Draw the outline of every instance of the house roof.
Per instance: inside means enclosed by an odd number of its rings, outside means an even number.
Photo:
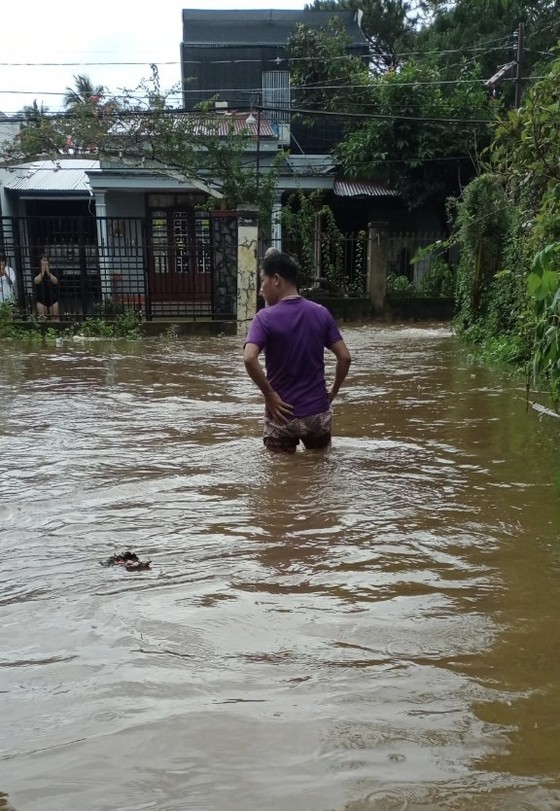
[[[193,116],[196,122],[195,129],[200,134],[207,134],[225,137],[229,134],[231,127],[235,134],[244,134],[261,138],[278,140],[278,134],[273,125],[265,116],[261,115],[259,124],[257,113],[253,113],[250,119],[250,111],[241,112],[233,110],[218,114],[214,113],[204,114]]]
[[[183,9],[183,44],[189,47],[216,46],[284,46],[297,24],[302,23],[313,30],[326,26],[333,15],[340,19],[351,42],[351,46],[367,47],[367,41],[358,23],[357,13],[353,11],[319,11],[257,10],[221,10]]]
[[[90,194],[91,188],[86,171],[99,171],[100,165],[99,160],[71,159],[61,159],[59,160],[44,160],[21,164],[12,168],[13,176],[8,178],[5,182],[5,188],[18,191],[49,192],[68,192]]]
[[[335,166],[334,160],[330,155],[304,154],[298,154],[294,153],[287,156],[286,163],[291,173],[295,175],[319,176],[328,175],[334,170]]]
[[[398,192],[382,183],[377,181],[363,180],[353,180],[341,178],[335,180],[333,187],[334,195],[341,197],[349,197],[353,198],[362,197],[399,197]]]
[[[227,137],[232,130],[235,135],[243,134],[256,139],[278,141],[278,128],[273,125],[265,115],[261,115],[259,124],[257,112],[253,112],[251,117],[251,110],[241,111],[227,108],[220,112],[213,111],[207,112],[189,112],[188,121],[189,127],[185,137],[191,132],[191,127],[195,134],[222,137]],[[137,129],[137,122],[131,121],[120,121],[111,127],[110,134],[117,138],[134,134]],[[178,113],[176,117],[169,116],[169,120],[179,125],[185,120],[183,114]],[[141,141],[143,133],[139,132],[136,137]]]

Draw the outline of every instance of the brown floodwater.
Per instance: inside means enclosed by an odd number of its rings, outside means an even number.
[[[559,423],[526,407],[523,382],[473,363],[445,327],[346,326],[344,333],[356,361],[335,408],[335,438],[331,450],[276,457],[260,447],[260,397],[241,367],[241,339],[224,337],[138,343],[68,342],[61,348],[0,346],[0,561],[0,808],[18,811],[199,811],[449,811],[546,811],[560,808],[560,568]],[[152,571],[133,574],[98,562],[125,548],[152,560]]]

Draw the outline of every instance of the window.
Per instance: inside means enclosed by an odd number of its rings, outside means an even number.
[[[262,98],[263,106],[289,110],[290,102],[290,75],[288,71],[263,71],[262,76]],[[290,120],[290,116],[289,112],[274,112],[268,113],[273,124],[287,124]]]
[[[170,272],[182,274],[197,273],[206,274],[211,272],[211,254],[210,217],[208,212],[174,209],[156,209],[151,211],[151,242],[154,271],[161,274]]]

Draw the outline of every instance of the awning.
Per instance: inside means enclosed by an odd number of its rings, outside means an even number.
[[[12,176],[7,179],[4,184],[7,189],[23,192],[52,192],[61,193],[66,192],[77,193],[90,196],[91,190],[87,172],[98,171],[100,167],[99,160],[67,159],[58,160],[42,160],[15,166],[8,169]]]
[[[365,197],[399,197],[398,192],[382,183],[377,181],[341,179],[335,179],[333,189],[335,195],[341,197],[348,197],[352,198]]]

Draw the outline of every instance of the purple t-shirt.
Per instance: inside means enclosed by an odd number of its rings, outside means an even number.
[[[324,372],[324,349],[343,339],[331,314],[323,305],[301,298],[283,299],[273,306],[262,309],[255,316],[247,334],[246,343],[252,343],[264,349],[267,379],[274,390],[279,394],[283,401],[293,406],[293,417],[303,417],[325,412],[330,406]]]

